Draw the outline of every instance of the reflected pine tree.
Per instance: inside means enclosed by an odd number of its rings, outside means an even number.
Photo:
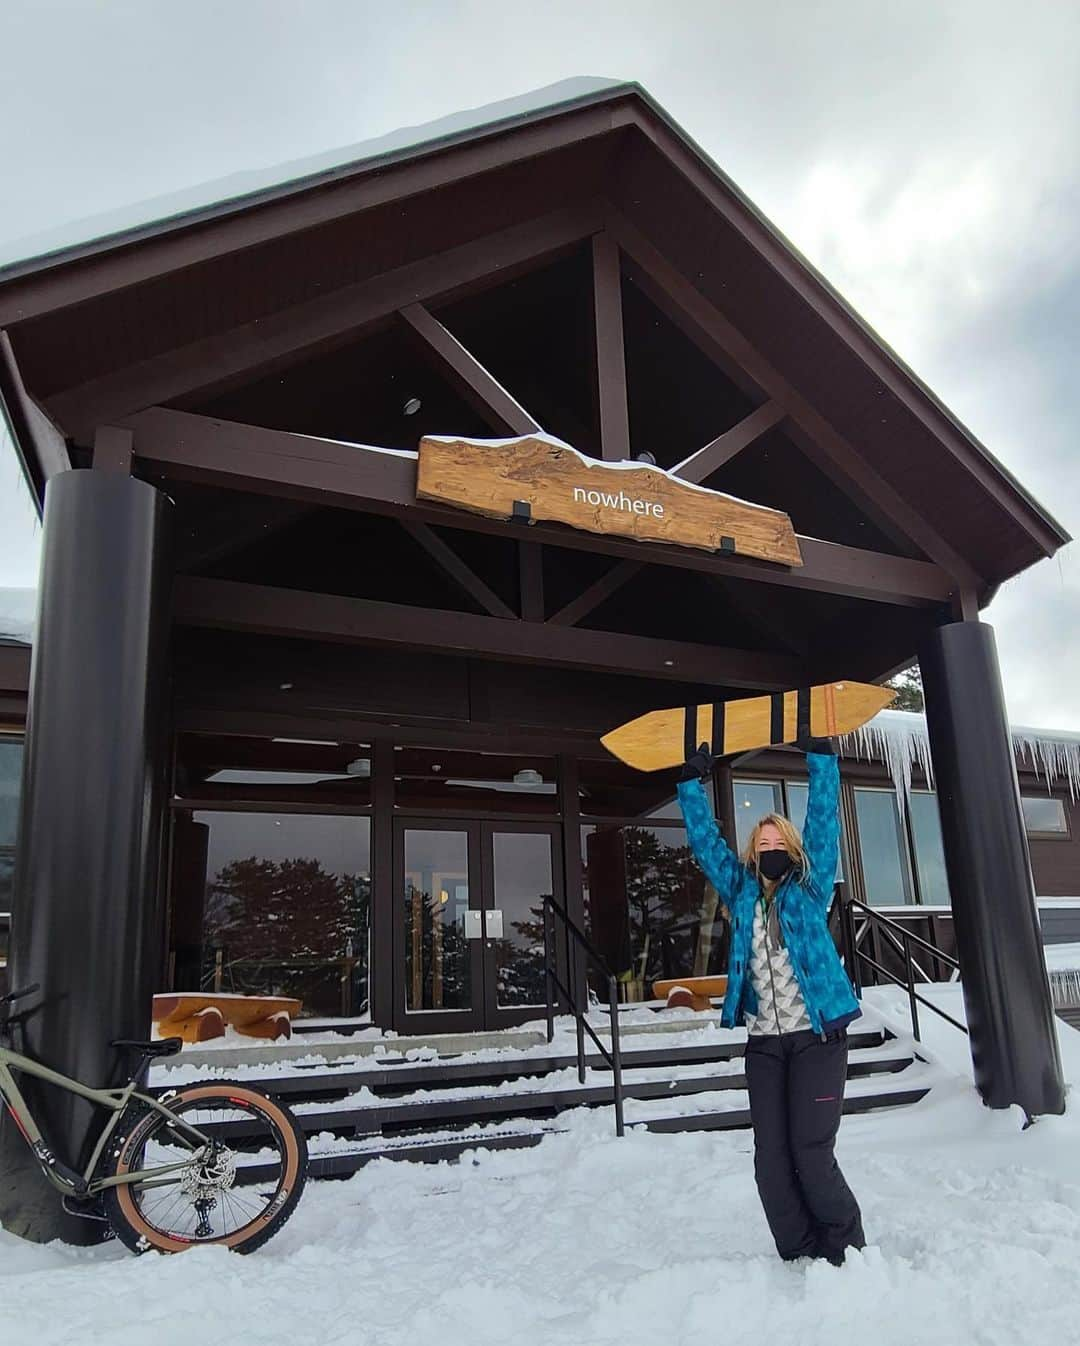
[[[276,861],[251,856],[226,863],[208,885],[204,924],[204,985],[212,984],[217,975],[218,950],[221,954],[222,989],[240,993],[296,995],[304,1001],[304,1012],[322,1014],[361,1013],[367,1008],[370,877],[365,874],[336,874],[325,870],[318,859],[301,857]]]

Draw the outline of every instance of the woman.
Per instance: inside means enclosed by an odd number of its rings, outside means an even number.
[[[787,819],[773,813],[756,822],[741,860],[722,839],[702,784],[715,765],[705,743],[686,761],[677,790],[692,852],[731,916],[732,932],[723,1023],[728,1028],[745,1021],[748,1032],[745,1066],[755,1144],[755,1174],[760,1200],[781,1258],[819,1257],[841,1265],[847,1247],[864,1247],[860,1210],[833,1156],[847,1070],[847,1024],[862,1013],[826,923],[837,863],[839,770],[833,743],[827,739],[803,739],[809,772],[809,794],[803,838]]]

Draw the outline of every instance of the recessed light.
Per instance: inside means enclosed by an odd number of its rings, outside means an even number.
[[[293,689],[294,685],[292,682],[284,682],[280,684],[280,690],[289,690]]]
[[[665,667],[674,667],[674,660],[668,659],[663,661]]]
[[[417,413],[421,408],[422,403],[420,399],[416,397],[411,397],[404,403],[403,412],[406,416],[411,416]]]

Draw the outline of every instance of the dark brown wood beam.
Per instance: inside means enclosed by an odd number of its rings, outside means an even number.
[[[776,401],[768,401],[736,425],[710,442],[672,469],[671,474],[687,481],[699,484],[785,418],[785,411]]]
[[[27,693],[29,686],[31,651],[30,646],[13,644],[0,644],[0,693]]]
[[[977,588],[981,581],[969,563],[893,488],[837,430],[777,372],[759,351],[616,209],[608,211],[608,227],[651,284],[647,286],[650,296],[710,358],[733,362],[745,372],[744,390],[757,389],[782,407],[786,415],[829,461],[831,477],[842,487],[848,483],[913,544],[956,578]]]
[[[520,614],[523,620],[542,623],[545,619],[545,600],[543,576],[543,557],[542,548],[539,544],[531,542],[518,542],[519,574]]]
[[[556,212],[389,271],[278,312],[122,368],[59,393],[50,399],[50,410],[67,432],[79,441],[88,443],[96,427],[144,408],[198,392],[206,396],[242,375],[332,344],[344,336],[386,319],[408,304],[438,297],[450,297],[473,285],[498,280],[520,267],[586,239],[601,225],[599,206],[586,206]]]
[[[450,376],[451,381],[478,413],[490,422],[494,418],[498,430],[524,436],[541,430],[541,426],[450,332],[420,302],[401,308],[399,316],[424,351],[433,356],[438,367]]]
[[[403,521],[403,527],[413,538],[457,584],[460,588],[491,616],[503,619],[516,619],[516,614],[457,554],[453,549],[426,524],[415,521]]]
[[[45,486],[50,477],[71,467],[64,436],[31,395],[24,383],[8,333],[0,329],[0,396],[7,411],[16,444],[16,452],[25,464],[39,511],[42,507]]]
[[[386,515],[520,539],[520,525],[416,500],[416,453],[370,449],[155,407],[125,422],[135,433],[136,458],[144,478],[157,482],[186,481]],[[946,603],[955,585],[948,573],[929,562],[877,553],[799,536],[803,565],[793,568],[679,547],[583,532],[539,523],[530,529],[529,541],[653,564],[722,575],[755,583],[833,593],[910,606],[935,606]]]
[[[114,243],[98,255],[46,268],[6,282],[0,295],[0,325],[8,325],[303,230],[349,214],[412,197],[581,141],[600,138],[636,120],[628,101],[559,114],[528,128],[501,129],[446,152],[423,154],[412,161],[390,166],[377,160],[345,178],[338,169],[337,180],[314,189],[301,182],[278,199],[254,208],[251,200],[241,201],[229,215],[214,206],[206,213],[217,217],[206,221],[188,216],[183,225],[121,249]]]
[[[621,265],[618,245],[609,233],[603,232],[593,237],[593,277],[597,392],[603,459],[618,461],[631,457],[621,287]]]
[[[631,579],[643,568],[643,562],[624,560],[619,562],[551,617],[550,622],[557,625],[573,626],[597,607],[619,588]]]
[[[178,576],[174,596],[175,621],[181,625],[374,646],[487,657],[504,661],[565,667],[770,691],[797,685],[806,665],[793,657],[616,633],[587,631],[528,622],[509,622],[491,617],[218,580]]]

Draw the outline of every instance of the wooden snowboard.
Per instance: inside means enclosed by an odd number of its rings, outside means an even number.
[[[626,723],[603,736],[602,743],[615,757],[637,770],[652,771],[673,767],[684,761],[702,741],[710,745],[712,753],[717,756],[795,742],[802,721],[812,737],[831,737],[848,733],[860,727],[894,700],[897,692],[890,688],[855,682],[835,682],[808,689],[702,705],[654,711]]]

